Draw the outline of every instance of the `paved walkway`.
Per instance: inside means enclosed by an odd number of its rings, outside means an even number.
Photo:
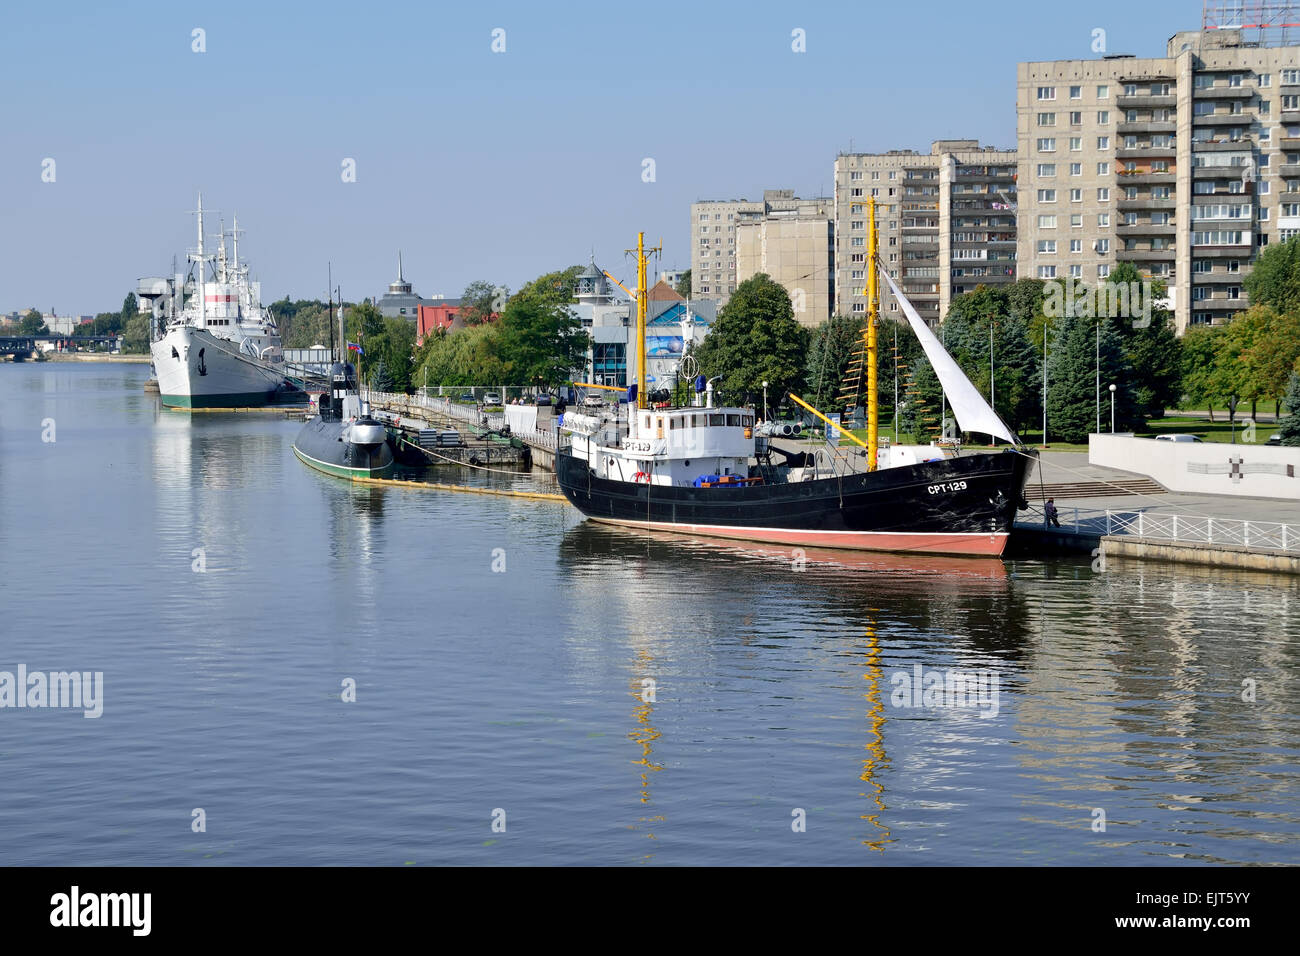
[[[1097,528],[1105,524],[1098,514],[1108,510],[1171,514],[1267,522],[1280,522],[1300,528],[1300,501],[1167,492],[1159,495],[1118,494],[1114,496],[1072,500],[1059,498],[1055,501],[1063,528],[1072,527],[1077,507],[1081,526]],[[1088,463],[1086,454],[1048,451],[1040,453],[1040,468],[1030,479],[1033,484],[1038,484],[1040,474],[1044,484],[1084,481],[1130,481],[1142,475]],[[1036,506],[1031,512],[1021,512],[1020,524],[1041,524],[1040,512]]]

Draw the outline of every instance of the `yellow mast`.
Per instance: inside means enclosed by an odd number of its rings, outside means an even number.
[[[867,284],[868,312],[866,331],[867,391],[867,435],[868,471],[876,471],[878,466],[878,343],[879,291],[877,271],[878,241],[875,200],[870,198],[867,202],[869,215],[869,223]]]
[[[650,249],[644,248],[644,232],[638,232],[638,248],[626,250],[627,253],[636,253],[638,266],[637,307],[637,408],[642,409],[647,408],[647,395],[646,328],[648,307],[647,272],[646,266],[650,255],[662,252],[662,246]]]

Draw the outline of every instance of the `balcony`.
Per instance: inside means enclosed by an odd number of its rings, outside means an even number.
[[[1192,245],[1192,254],[1194,258],[1214,258],[1249,259],[1253,247],[1249,241],[1240,245],[1224,246]]]
[[[1201,180],[1208,179],[1228,179],[1241,180],[1247,167],[1243,166],[1210,166],[1194,166],[1192,172],[1193,178]]]
[[[1138,171],[1130,173],[1123,170],[1117,171],[1117,181],[1121,186],[1145,184],[1169,184],[1174,182],[1177,170],[1171,169],[1164,171]]]
[[[1282,149],[1287,149],[1291,150],[1300,149],[1300,137],[1290,137],[1284,136],[1279,139],[1279,144]]]
[[[1139,223],[1135,224],[1121,224],[1116,227],[1117,235],[1121,237],[1160,236],[1174,236],[1176,229],[1175,225],[1169,224]]]
[[[1247,297],[1243,295],[1235,299],[1217,296],[1192,300],[1192,308],[1197,309],[1221,309],[1238,310],[1247,308],[1249,304]]]
[[[1172,120],[1163,121],[1149,120],[1129,122],[1121,120],[1117,124],[1117,133],[1122,134],[1155,133],[1176,133],[1176,121]]]
[[[1198,153],[1209,152],[1239,152],[1249,150],[1254,146],[1254,138],[1244,137],[1237,140],[1223,140],[1219,139],[1206,141],[1193,141],[1192,145],[1193,151]]]
[[[1194,115],[1192,121],[1194,126],[1231,126],[1248,127],[1252,121],[1252,115],[1241,113],[1237,114],[1229,113],[1212,113],[1214,114]]]
[[[1171,93],[1166,95],[1141,94],[1129,95],[1121,95],[1117,97],[1116,104],[1119,109],[1140,108],[1172,108],[1176,106],[1176,95]]]
[[[1151,210],[1175,210],[1176,200],[1172,198],[1162,199],[1147,197],[1139,197],[1132,199],[1122,198],[1117,201],[1117,210],[1122,211]]]
[[[1193,273],[1193,282],[1198,285],[1241,285],[1243,280],[1243,274],[1239,272],[1224,272]]]
[[[1194,88],[1193,95],[1195,99],[1242,100],[1253,98],[1256,93],[1255,88],[1244,85],[1236,87],[1222,86],[1199,88]]]
[[[1296,177],[1300,176],[1300,163],[1283,164],[1277,168],[1279,173],[1282,177]]]
[[[1173,147],[1136,146],[1134,147],[1121,147],[1116,150],[1116,159],[1161,158],[1174,158],[1177,150]]]
[[[1142,262],[1159,261],[1157,262],[1174,261],[1176,254],[1174,248],[1157,250],[1149,249],[1137,249],[1133,250],[1119,249],[1115,253],[1117,261]]]

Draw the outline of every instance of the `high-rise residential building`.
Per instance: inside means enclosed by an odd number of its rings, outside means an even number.
[[[817,324],[830,314],[821,299],[831,302],[834,279],[829,258],[834,253],[828,237],[834,223],[829,199],[800,199],[787,190],[765,190],[763,200],[719,200],[695,202],[691,205],[692,298],[715,298],[722,307],[740,282],[758,272],[766,272],[787,287],[793,299],[802,298],[803,310],[796,301],[797,317],[805,324]],[[744,231],[748,244],[744,271],[740,267],[738,255],[742,223],[750,227]]]
[[[736,232],[736,281],[741,282],[759,273],[765,273],[786,289],[790,296],[795,318],[802,326],[815,327],[823,323],[834,313],[834,238],[833,204],[829,198],[801,199],[794,196],[793,190],[767,190],[758,209],[741,209],[738,213]]]
[[[761,211],[763,204],[759,202],[735,199],[702,201],[692,203],[690,215],[692,298],[709,298],[724,303],[736,286],[736,225],[741,211]]]
[[[918,311],[932,326],[938,323],[953,297],[980,286],[1015,282],[1016,274],[1017,152],[978,144],[977,140],[934,140],[929,155],[910,150],[840,154],[835,161],[835,274],[834,309],[837,314],[865,314],[866,306],[867,199],[875,198],[880,255],[886,269]],[[881,299],[882,312],[899,317],[897,304],[884,286]]]
[[[1190,325],[1223,323],[1248,305],[1242,284],[1260,250],[1270,243],[1300,234],[1300,45],[1270,45],[1270,38],[1250,39],[1239,28],[1176,33],[1168,42],[1165,57],[1107,56],[1099,59],[1021,63],[1018,67],[1017,99],[1021,197],[1018,251],[1022,274],[1045,279],[1076,279],[1092,285],[1105,280],[1118,262],[1133,262],[1144,275],[1166,280],[1179,334]]]

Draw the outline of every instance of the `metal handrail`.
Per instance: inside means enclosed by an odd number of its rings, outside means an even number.
[[[1172,514],[1152,511],[1076,508],[1060,510],[1061,532],[1115,536],[1120,535],[1213,545],[1239,546],[1253,549],[1276,550],[1291,553],[1300,553],[1300,527],[1281,522],[1221,518],[1203,515]],[[1041,524],[1047,526],[1042,506],[1031,506],[1026,517],[1021,519],[1022,524]]]

